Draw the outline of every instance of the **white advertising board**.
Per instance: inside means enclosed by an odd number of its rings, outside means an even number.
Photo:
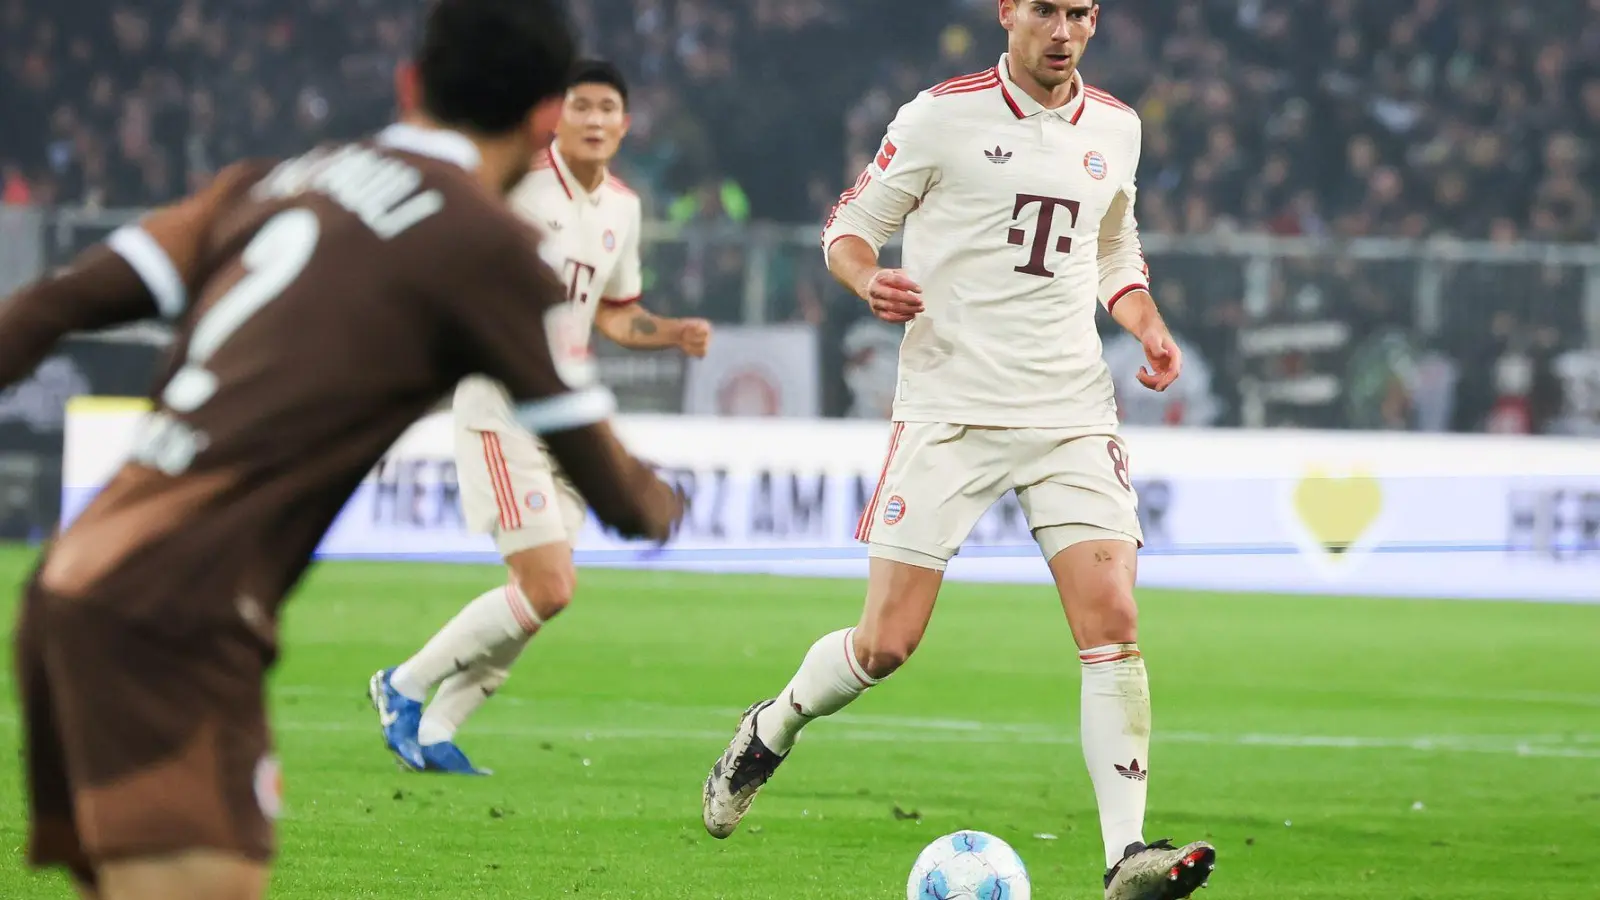
[[[1325,432],[1130,428],[1125,430],[1147,543],[1140,560],[1141,585],[1208,590],[1462,598],[1600,600],[1600,440]],[[663,550],[620,541],[589,521],[576,549],[579,564],[844,576],[865,575],[865,552],[851,536],[881,469],[889,425],[855,420],[760,419],[624,416],[616,423],[625,442],[685,488],[691,506],[677,539]],[[424,418],[400,439],[353,496],[319,550],[321,556],[494,561],[490,539],[464,531],[459,513],[448,415]],[[72,518],[122,462],[142,411],[138,403],[88,399],[69,406],[63,471],[65,520]],[[967,580],[1045,582],[1049,577],[1013,497],[991,508],[951,567],[949,577]]]

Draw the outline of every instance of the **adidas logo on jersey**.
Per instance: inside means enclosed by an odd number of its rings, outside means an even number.
[[[1013,155],[1011,151],[1004,151],[997,145],[993,151],[985,150],[984,153],[991,163],[1002,165],[1010,161]]]

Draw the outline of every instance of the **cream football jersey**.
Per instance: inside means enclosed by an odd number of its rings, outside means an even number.
[[[1132,109],[1075,76],[1075,98],[1061,109],[1044,109],[1012,82],[1004,55],[995,67],[924,90],[898,111],[875,158],[835,207],[822,235],[825,248],[845,235],[856,235],[878,249],[903,226],[902,267],[922,286],[925,311],[907,324],[901,345],[894,415],[897,420],[1007,427],[1114,429],[1118,421],[1112,384],[1095,324],[1096,301],[1110,309],[1126,293],[1146,287],[1148,277],[1134,217],[1135,175],[1141,148],[1141,121]]]
[[[569,332],[563,340],[570,345],[588,348],[599,304],[625,305],[637,301],[641,292],[640,236],[642,217],[640,199],[619,180],[609,174],[594,192],[587,191],[574,177],[558,151],[552,146],[507,199],[515,211],[540,231],[545,259],[567,284],[571,315],[563,317],[562,324]],[[459,384],[452,404],[458,424],[476,430],[500,430],[516,427],[508,394],[496,382],[482,377],[470,377]]]

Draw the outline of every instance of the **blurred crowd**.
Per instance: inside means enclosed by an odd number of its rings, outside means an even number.
[[[1263,229],[1279,233],[1520,235],[1555,240],[1595,239],[1600,125],[1600,0],[1497,4],[1484,0],[1108,0],[1086,66],[1088,79],[1139,109],[1146,125],[1141,200],[1145,227],[1166,232]],[[391,70],[409,46],[421,4],[413,0],[152,0],[139,3],[0,0],[0,150],[7,199],[137,206],[173,197],[232,157],[288,152],[312,140],[375,128],[391,114]],[[896,108],[923,86],[991,64],[1004,45],[991,0],[919,4],[916,16],[895,5],[834,0],[587,0],[572,7],[591,51],[621,61],[638,82],[634,132],[623,168],[649,190],[658,218],[811,221],[858,169]]]
[[[1138,109],[1145,125],[1139,204],[1145,230],[1176,235],[1242,231],[1287,235],[1381,236],[1594,242],[1600,237],[1600,0],[1497,4],[1486,0],[1102,0],[1101,32],[1084,63],[1087,79]],[[317,139],[348,136],[378,127],[392,115],[392,71],[410,45],[423,4],[417,0],[148,0],[130,2],[0,0],[0,203],[145,206],[182,194],[232,158],[294,151]],[[716,226],[756,220],[815,223],[873,152],[896,109],[924,86],[994,64],[1005,44],[992,0],[935,0],[911,5],[849,0],[589,0],[571,5],[590,52],[617,60],[634,79],[633,126],[618,171],[644,196],[651,219]],[[1447,378],[1474,398],[1424,417],[1413,399],[1400,414],[1377,379],[1369,389],[1379,425],[1416,428],[1421,417],[1463,428],[1488,428],[1503,384],[1537,385],[1582,335],[1583,272],[1578,268],[1457,266],[1441,273],[1444,296],[1481,310],[1476,324],[1451,321],[1443,342],[1413,334],[1415,273],[1368,265],[1285,266],[1273,274],[1265,308],[1244,309],[1244,278],[1174,258],[1154,265],[1175,319],[1209,351],[1219,385],[1269,381],[1337,364],[1341,409],[1353,394],[1349,365],[1394,354],[1356,352],[1391,332],[1403,334],[1415,359],[1526,359],[1535,375],[1493,361]],[[721,249],[662,249],[651,263],[662,304],[682,307],[747,289],[745,251],[727,244]],[[813,256],[779,255],[766,266],[768,293],[782,298],[776,317],[822,322],[837,303]],[[1338,321],[1348,330],[1333,363],[1316,353],[1251,356],[1236,343],[1245,328],[1299,326]],[[1209,404],[1221,420],[1241,422],[1284,403],[1235,393]]]

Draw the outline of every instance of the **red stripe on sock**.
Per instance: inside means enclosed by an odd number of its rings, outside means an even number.
[[[1080,653],[1080,661],[1086,665],[1092,665],[1113,662],[1131,658],[1138,658],[1143,655],[1137,650],[1117,651],[1087,656]]]
[[[871,687],[874,683],[861,667],[854,653],[852,640],[855,628],[846,631],[843,643],[845,656],[852,675],[858,680],[863,688]]]
[[[514,585],[508,582],[504,589],[504,595],[508,606],[518,624],[526,634],[531,635],[537,632],[539,626],[530,608]]]

